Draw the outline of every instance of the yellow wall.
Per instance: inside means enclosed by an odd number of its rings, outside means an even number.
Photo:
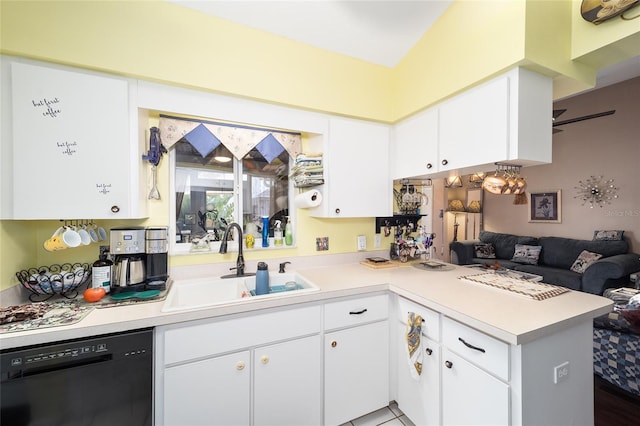
[[[0,52],[153,81],[307,109],[391,123],[491,77],[515,65],[523,65],[557,78],[557,94],[572,94],[592,84],[597,67],[640,54],[640,21],[612,20],[597,26],[584,22],[576,13],[580,0],[541,1],[537,0],[457,0],[394,69],[387,68],[326,51],[206,15],[162,1],[0,1]],[[58,226],[56,221],[0,221],[0,289],[12,284],[15,271],[21,268],[62,261],[59,254],[46,253],[41,247],[42,241]],[[374,219],[324,220],[309,218],[302,210],[298,216],[298,249],[250,253],[247,258],[315,254],[315,236],[329,236],[331,253],[355,251],[355,235],[366,234],[372,250]],[[139,224],[164,225],[169,221],[167,203],[150,203],[150,219]],[[231,261],[233,257],[213,254],[172,260],[172,264]],[[76,261],[92,261],[98,254],[81,250],[64,254]],[[166,161],[160,168],[160,187],[168,188],[168,171]],[[121,225],[104,221],[104,227]]]
[[[579,13],[580,0],[457,0],[393,69],[340,55],[162,1],[5,1],[0,2],[0,44],[2,53],[28,57],[171,84],[315,110],[385,122],[394,122],[516,65],[521,65],[557,78],[564,86],[558,88],[558,98],[592,86],[598,68],[640,54],[640,20],[626,21],[616,18],[597,26],[583,20]]]
[[[385,121],[389,119],[390,69],[330,52],[204,14],[163,1],[89,1],[75,2],[2,1],[1,43],[3,53],[23,56],[167,83],[313,109]]]

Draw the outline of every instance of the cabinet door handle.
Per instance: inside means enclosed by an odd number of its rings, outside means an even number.
[[[360,315],[368,311],[367,310],[366,308],[360,311],[350,311],[349,314],[352,315]]]
[[[335,211],[336,214],[340,214],[340,209],[338,208],[336,208]]]
[[[447,360],[446,362],[445,360],[445,366],[450,369],[452,368],[453,364],[452,362]]]
[[[426,166],[427,169],[431,169],[433,167],[432,163],[427,163]]]
[[[240,371],[241,369],[242,371],[245,367],[245,363],[242,361],[238,361],[236,365],[236,369]]]
[[[337,341],[332,341],[330,345],[331,345],[332,348],[335,348],[337,345]]]
[[[471,349],[476,350],[483,353],[487,352],[485,350],[485,349],[472,345],[468,343],[463,339],[459,337],[458,340],[464,344],[467,347]]]
[[[426,348],[425,351],[427,355],[431,356],[433,352],[431,348]]]
[[[265,355],[263,355],[260,360],[261,360],[262,365],[263,364],[268,364],[269,362],[269,357]]]
[[[448,164],[448,160],[444,159],[442,161],[442,165],[446,165]]]
[[[120,210],[119,206],[115,205],[111,207],[111,211],[114,213],[118,213]]]

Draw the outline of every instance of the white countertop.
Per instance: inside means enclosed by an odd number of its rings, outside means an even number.
[[[612,300],[585,293],[573,291],[540,301],[506,291],[478,284],[462,281],[457,277],[475,272],[468,268],[456,266],[446,271],[427,271],[408,265],[382,269],[373,269],[356,262],[289,269],[320,288],[320,291],[262,299],[254,298],[208,308],[168,313],[162,312],[163,301],[108,308],[95,309],[77,324],[35,330],[0,334],[0,348],[4,349],[148,327],[280,307],[309,302],[316,302],[344,296],[361,295],[377,291],[389,291],[407,298],[511,344],[522,344],[609,312],[612,305]]]

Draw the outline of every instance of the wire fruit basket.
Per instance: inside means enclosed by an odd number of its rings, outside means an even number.
[[[47,300],[58,294],[66,298],[71,299],[75,298],[79,293],[78,287],[86,284],[91,275],[91,266],[87,263],[67,263],[60,265],[56,264],[49,266],[43,266],[36,268],[30,268],[16,272],[16,276],[22,285],[31,292],[28,299],[33,302],[39,302]]]

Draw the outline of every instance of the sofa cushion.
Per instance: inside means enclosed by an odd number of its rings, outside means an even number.
[[[474,253],[475,257],[479,258],[492,259],[496,259],[495,246],[491,243],[482,243],[474,245]]]
[[[520,244],[516,244],[515,247],[514,254],[511,260],[514,262],[519,263],[537,265],[540,254],[542,247],[540,246],[526,245]]]
[[[613,241],[596,241],[580,240],[558,237],[541,237],[537,240],[542,247],[542,251],[539,263],[545,265],[569,270],[577,258],[583,250],[601,254],[604,258],[615,255],[627,253],[628,245],[625,240]]]
[[[517,264],[512,267],[512,269],[519,271],[540,275],[543,277],[542,282],[560,286],[575,290],[581,290],[581,281],[582,275],[567,269],[562,269],[538,265]]]
[[[571,266],[570,270],[582,274],[591,264],[595,262],[603,256],[601,254],[597,253],[590,252],[586,250],[583,250],[578,257]]]
[[[474,258],[473,263],[477,264],[481,264],[489,266],[494,266],[496,261],[499,263],[500,267],[506,268],[509,269],[514,269],[515,265],[516,266],[520,264],[513,262],[509,260],[507,260],[499,259],[501,260],[493,259]]]
[[[510,234],[496,233],[482,230],[484,231],[480,231],[479,238],[482,243],[492,243],[495,248],[496,259],[506,259],[510,260],[513,256],[516,244],[537,245],[537,239],[533,237],[523,236],[519,236]]]
[[[593,240],[596,241],[621,240],[622,240],[624,232],[623,230],[596,230],[594,233]]]

